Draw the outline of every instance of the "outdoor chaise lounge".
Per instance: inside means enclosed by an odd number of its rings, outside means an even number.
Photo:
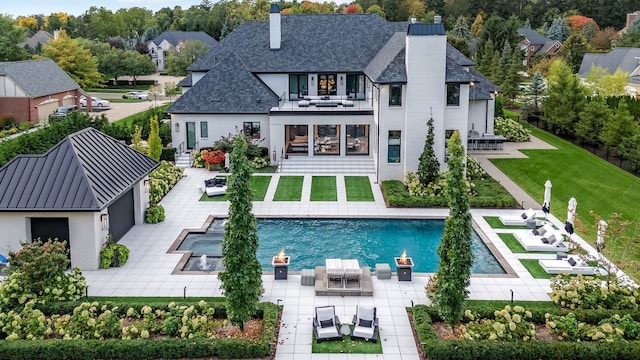
[[[565,252],[569,250],[569,246],[564,241],[564,237],[560,231],[553,229],[548,223],[546,225],[535,231],[540,235],[536,235],[530,230],[522,230],[514,231],[513,234],[516,239],[527,251],[540,251],[561,252]]]
[[[326,259],[325,263],[327,274],[327,288],[343,288],[343,281],[345,272],[343,266],[342,259]],[[331,286],[333,281],[339,281],[339,286]]]
[[[361,289],[361,280],[363,272],[359,264],[358,260],[354,259],[349,259],[345,260],[342,260],[342,264],[344,272],[344,288],[354,288]],[[351,285],[350,281],[351,282],[356,282],[355,286]]]
[[[224,177],[215,177],[211,179],[205,180],[205,190],[208,196],[215,196],[222,195],[226,194],[227,189],[226,180],[228,180]]]
[[[352,339],[357,338],[362,338],[368,341],[377,342],[379,330],[378,321],[376,314],[376,307],[357,306],[356,313],[353,318],[354,327],[351,336]]]
[[[522,213],[521,215],[517,216],[499,216],[500,221],[506,226],[526,226],[528,220],[533,219],[535,220],[536,215],[536,211],[530,208]]]
[[[338,327],[339,319],[335,314],[335,307],[333,306],[315,307],[315,316],[313,320],[313,329],[317,342],[334,339],[342,339],[342,336]]]
[[[573,274],[594,275],[597,269],[588,265],[583,260],[576,256],[570,256],[566,258],[559,260],[539,260],[539,265],[549,274]]]

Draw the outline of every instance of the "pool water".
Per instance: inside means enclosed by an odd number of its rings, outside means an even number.
[[[405,249],[408,257],[412,258],[414,265],[413,272],[436,272],[438,267],[437,249],[444,229],[444,220],[401,219],[258,219],[257,224],[259,241],[258,258],[264,270],[272,270],[271,259],[284,247],[286,254],[291,257],[289,269],[295,271],[324,265],[327,258],[357,259],[361,266],[368,266],[373,269],[376,263],[389,263],[395,272],[394,257],[399,257]],[[199,257],[206,254],[209,258],[209,270],[220,270],[221,242],[224,236],[224,220],[216,219],[204,234],[189,233],[178,249],[193,251],[193,257],[184,270],[198,270]],[[472,248],[474,253],[473,274],[504,274],[505,271],[475,231],[472,231]]]

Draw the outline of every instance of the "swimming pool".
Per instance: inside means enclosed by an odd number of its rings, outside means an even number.
[[[374,268],[376,263],[386,263],[393,264],[394,257],[400,256],[405,249],[414,262],[413,272],[436,272],[438,264],[437,250],[444,227],[444,220],[406,219],[364,219],[360,218],[340,219],[323,219],[289,218],[287,219],[258,219],[257,225],[259,241],[257,257],[265,271],[272,271],[271,258],[284,248],[286,255],[291,256],[290,270],[295,271],[324,265],[326,258],[357,259],[361,266],[368,266]],[[182,270],[199,270],[199,259],[203,254],[208,256],[208,270],[220,270],[221,242],[224,235],[223,219],[215,219],[205,233],[189,233],[179,246],[177,250],[192,250],[192,258]],[[506,272],[476,232],[472,231],[472,247],[475,255],[472,272],[476,274],[505,274]]]

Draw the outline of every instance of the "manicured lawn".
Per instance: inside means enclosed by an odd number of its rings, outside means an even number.
[[[336,176],[313,176],[312,179],[310,199],[312,201],[337,201],[337,197]]]
[[[371,187],[368,176],[344,176],[347,201],[374,201],[373,193]]]
[[[281,176],[274,196],[274,201],[300,201],[301,199],[303,182],[304,176]]]
[[[497,233],[500,238],[511,251],[511,252],[516,253],[527,253],[526,249],[519,243],[513,234],[509,233]]]
[[[254,201],[264,201],[265,196],[272,176],[252,176],[251,181],[252,190],[254,195]],[[218,196],[214,196],[210,197],[204,192],[199,200],[202,201],[228,201],[228,193],[224,195]],[[216,175],[218,177],[224,177],[226,176]]]
[[[520,261],[533,277],[537,279],[550,279],[558,275],[556,274],[548,274],[539,264],[537,259],[520,259]]]
[[[578,201],[576,231],[584,239],[594,245],[596,237],[595,221],[589,214],[590,210],[608,219],[612,213],[622,213],[624,219],[640,224],[640,214],[637,210],[640,203],[640,179],[624,171],[581,148],[550,134],[536,128],[531,128],[532,134],[557,148],[557,150],[521,150],[529,158],[517,159],[490,159],[496,166],[530,195],[542,202],[544,190],[544,183],[547,179],[552,180],[551,213],[561,220],[565,220],[568,201],[573,196]],[[608,243],[604,253],[633,278],[640,279],[640,265],[640,241],[621,244]],[[629,229],[630,233],[636,229]]]
[[[484,218],[491,227],[492,228],[516,229],[528,229],[526,228],[528,227],[524,226],[504,225],[497,216],[485,216]]]
[[[357,354],[382,354],[382,345],[380,339],[375,343],[365,341],[361,339],[351,340],[350,336],[343,336],[343,340],[329,340],[317,343],[314,336],[312,340],[312,353],[338,353],[350,354],[348,353]]]

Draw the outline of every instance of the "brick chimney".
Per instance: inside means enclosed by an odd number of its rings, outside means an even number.
[[[279,7],[277,4],[271,4],[270,9],[269,21],[270,35],[270,47],[272,50],[276,50],[280,49],[281,43],[281,17]]]

